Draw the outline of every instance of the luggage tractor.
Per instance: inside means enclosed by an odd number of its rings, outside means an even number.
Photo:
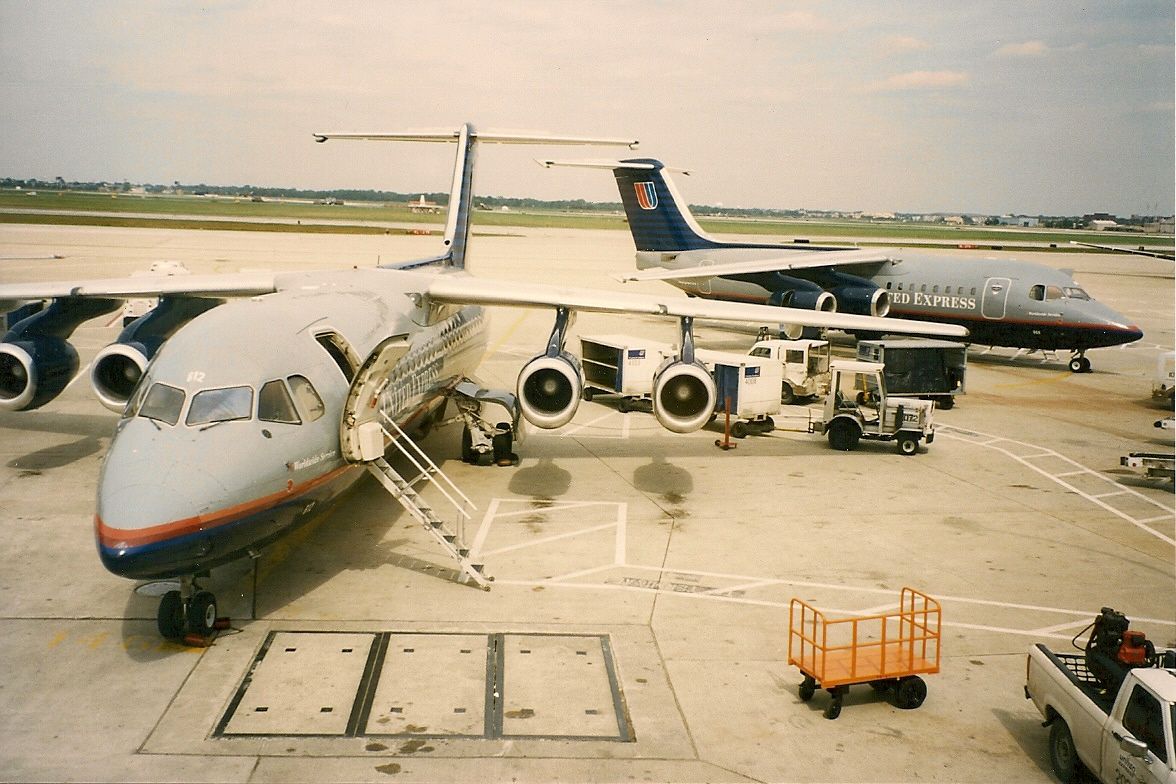
[[[931,443],[935,437],[932,419],[933,402],[903,397],[891,397],[886,394],[882,363],[861,361],[835,360],[831,364],[831,385],[825,401],[822,423],[814,423],[814,431],[826,433],[831,447],[841,451],[854,450],[862,438],[886,441],[897,441],[899,452],[904,455],[916,455],[921,440]]]

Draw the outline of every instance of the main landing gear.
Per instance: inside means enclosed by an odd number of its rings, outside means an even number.
[[[1079,350],[1074,352],[1069,362],[1069,369],[1075,373],[1087,373],[1091,372],[1091,363],[1089,359],[1085,357],[1085,350]]]
[[[227,627],[229,621],[218,617],[217,603],[214,594],[198,587],[195,577],[182,577],[180,583],[180,590],[170,590],[162,596],[157,613],[157,624],[160,635],[168,639],[203,642],[214,636],[215,632]]]

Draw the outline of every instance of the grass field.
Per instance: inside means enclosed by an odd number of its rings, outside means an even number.
[[[413,213],[409,204],[366,204],[322,205],[299,201],[252,201],[246,198],[109,194],[61,191],[26,191],[0,190],[0,223],[35,223],[232,230],[364,234],[441,231],[445,216]],[[851,238],[858,244],[900,244],[906,240],[948,247],[979,245],[1015,250],[1020,248],[1073,250],[1072,241],[1172,250],[1172,236],[1000,227],[961,227],[916,223],[735,219],[702,219],[698,222],[709,232],[720,235],[743,234],[812,239],[822,242],[844,242]],[[627,224],[622,214],[543,211],[477,211],[472,223],[484,234],[486,228],[539,227],[625,230]]]

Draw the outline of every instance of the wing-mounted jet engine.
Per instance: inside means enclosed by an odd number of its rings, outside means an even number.
[[[772,292],[767,303],[772,306],[814,310],[824,312],[835,312],[838,308],[838,299],[819,285],[813,282],[775,272],[769,272],[750,276],[753,282]]]
[[[518,377],[517,394],[523,415],[531,424],[544,429],[554,429],[567,424],[575,415],[583,390],[583,373],[579,360],[564,349],[566,333],[574,319],[574,313],[564,306],[556,309],[556,320],[545,352],[532,358],[523,368]]]
[[[202,313],[222,303],[220,299],[188,297],[161,297],[155,308],[129,324],[120,334],[117,340],[100,351],[92,362],[90,380],[93,391],[106,408],[117,412],[122,410],[151,359],[167,339],[186,323]]]
[[[890,310],[890,298],[888,292],[869,279],[833,270],[809,271],[817,283],[835,298],[836,302],[835,308],[838,312],[879,317],[886,317]]]
[[[77,351],[67,340],[81,323],[114,310],[122,304],[119,299],[67,297],[56,299],[46,308],[17,322],[0,340],[0,409],[14,411],[36,409],[57,397],[71,381],[78,370],[79,362]]]
[[[713,378],[704,365],[695,358],[692,330],[692,318],[684,317],[680,319],[681,329],[681,349],[679,357],[667,360],[655,374],[653,380],[653,413],[660,424],[667,429],[679,433],[688,433],[699,429],[711,419],[715,411],[717,392]]]

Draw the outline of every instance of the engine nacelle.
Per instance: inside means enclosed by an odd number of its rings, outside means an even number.
[[[90,380],[92,388],[96,396],[105,407],[116,412],[122,412],[135,387],[141,378],[154,351],[141,343],[114,343],[101,350],[96,356],[91,365]]]
[[[27,340],[0,343],[0,410],[19,411],[35,409],[49,402],[59,395],[71,381],[79,366],[78,352],[65,339],[55,336],[37,336]]]
[[[169,337],[195,317],[221,304],[222,300],[190,297],[161,297],[155,307],[122,330],[117,341],[101,350],[92,362],[90,377],[92,389],[102,404],[112,411],[121,412],[150,361]]]
[[[836,299],[820,285],[808,280],[786,275],[779,272],[757,273],[750,277],[754,282],[772,292],[768,300],[769,305],[815,310],[823,312],[834,312],[837,308]]]
[[[832,294],[836,297],[839,311],[854,314],[881,317],[888,315],[890,308],[890,294],[883,288],[871,287],[843,286],[832,289]]]
[[[767,304],[774,306],[814,310],[821,312],[835,312],[837,308],[837,299],[831,294],[815,284],[785,276],[777,276],[784,280],[794,281],[802,286],[791,288],[775,289],[769,298]]]
[[[680,360],[669,360],[659,369],[653,378],[653,413],[660,424],[668,430],[679,433],[688,433],[699,429],[711,419],[715,411],[717,396],[716,386],[710,372],[701,364],[684,362]]]
[[[53,301],[48,307],[20,320],[5,334],[0,346],[0,409],[18,411],[35,409],[47,403],[60,394],[71,381],[79,366],[78,354],[67,339],[80,323],[113,310],[119,306],[119,300],[106,299],[62,298]]]
[[[525,365],[519,375],[517,383],[517,395],[522,412],[527,421],[539,428],[550,429],[561,427],[571,421],[577,410],[583,391],[583,375],[579,361],[568,352],[561,352],[553,356],[545,355],[536,356]]]

